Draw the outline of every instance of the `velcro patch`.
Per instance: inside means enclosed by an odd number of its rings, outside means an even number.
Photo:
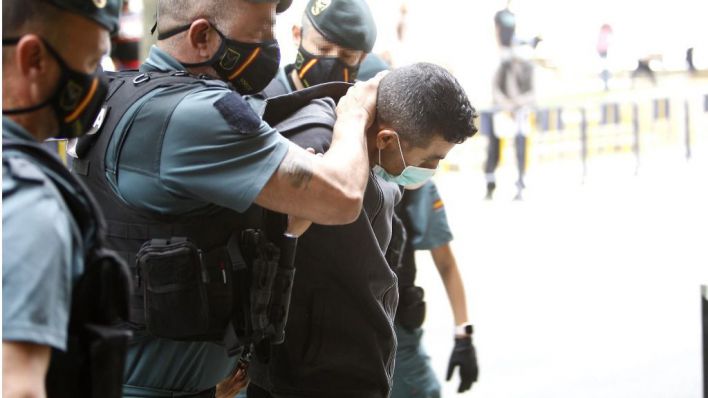
[[[214,103],[214,107],[218,110],[230,127],[240,134],[253,134],[257,132],[261,124],[261,120],[248,104],[246,103],[240,95],[232,92],[223,96],[222,98]]]

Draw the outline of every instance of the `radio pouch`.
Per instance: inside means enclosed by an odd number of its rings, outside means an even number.
[[[178,340],[189,340],[192,336],[206,335],[209,328],[209,306],[206,288],[209,276],[202,258],[202,251],[186,238],[172,238],[168,239],[153,239],[142,245],[137,255],[138,279],[144,295],[145,323],[149,332],[155,336]]]

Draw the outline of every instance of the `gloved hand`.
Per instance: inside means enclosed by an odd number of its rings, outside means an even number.
[[[458,394],[470,389],[473,383],[477,381],[479,371],[477,362],[475,349],[472,343],[471,336],[455,338],[455,344],[450,359],[448,368],[446,381],[450,380],[455,369],[459,365],[460,384],[458,390]]]

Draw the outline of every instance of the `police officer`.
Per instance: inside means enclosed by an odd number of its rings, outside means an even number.
[[[120,4],[115,0],[92,1],[50,0],[4,0],[3,5],[3,255],[3,397],[46,396],[79,396],[68,391],[53,389],[50,383],[45,390],[45,377],[57,358],[66,355],[71,345],[69,323],[76,318],[71,309],[76,286],[90,270],[88,252],[90,243],[86,239],[84,224],[98,225],[94,217],[79,219],[76,207],[91,201],[73,179],[59,176],[63,173],[71,177],[58,160],[40,147],[37,143],[52,137],[71,138],[86,132],[106,94],[105,84],[97,73],[99,63],[109,44],[109,32],[116,31]],[[94,363],[97,373],[107,372],[112,363]],[[116,357],[119,379],[122,372],[122,357]],[[83,379],[91,379],[92,375],[83,374]]]
[[[157,18],[158,41],[136,75],[118,75],[113,79],[115,90],[106,104],[107,114],[96,136],[78,143],[74,169],[98,197],[106,215],[112,245],[134,263],[138,288],[134,307],[136,336],[129,345],[124,386],[124,396],[228,396],[242,379],[236,369],[238,354],[221,341],[233,305],[232,296],[245,290],[232,286],[248,282],[231,274],[241,266],[239,243],[245,232],[240,214],[253,204],[323,224],[349,223],[359,215],[368,174],[365,129],[373,121],[377,82],[358,85],[339,101],[331,151],[320,158],[290,143],[256,115],[241,95],[260,92],[274,77],[279,63],[279,48],[273,37],[276,9],[281,12],[289,4],[270,0],[159,0]]]
[[[267,97],[271,97],[288,93],[322,83],[337,81],[354,82],[357,78],[359,66],[374,47],[377,33],[376,26],[371,12],[365,0],[335,0],[329,1],[309,0],[302,18],[301,26],[292,26],[292,38],[298,49],[295,62],[280,69],[276,78],[269,84],[264,93]]]
[[[406,191],[402,200],[396,209],[406,231],[407,237],[400,267],[396,271],[399,281],[399,305],[396,315],[396,331],[398,343],[392,394],[392,398],[403,398],[415,395],[429,398],[440,397],[440,387],[421,342],[423,331],[421,327],[425,313],[425,303],[423,299],[423,290],[414,284],[416,273],[415,250],[429,250],[446,289],[455,321],[454,346],[449,362],[446,379],[450,380],[456,369],[459,373],[460,381],[458,389],[460,393],[469,390],[478,377],[478,368],[475,349],[472,343],[473,326],[468,322],[464,285],[450,243],[453,237],[448,224],[443,202],[434,183],[430,181],[418,189]]]

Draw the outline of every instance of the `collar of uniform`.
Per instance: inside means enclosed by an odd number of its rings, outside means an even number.
[[[3,116],[2,121],[2,134],[3,138],[9,138],[24,141],[36,141],[28,131],[23,127],[7,117]]]
[[[154,45],[150,48],[149,54],[146,60],[140,68],[141,71],[170,71],[185,70],[185,67],[177,60],[165,51]]]

